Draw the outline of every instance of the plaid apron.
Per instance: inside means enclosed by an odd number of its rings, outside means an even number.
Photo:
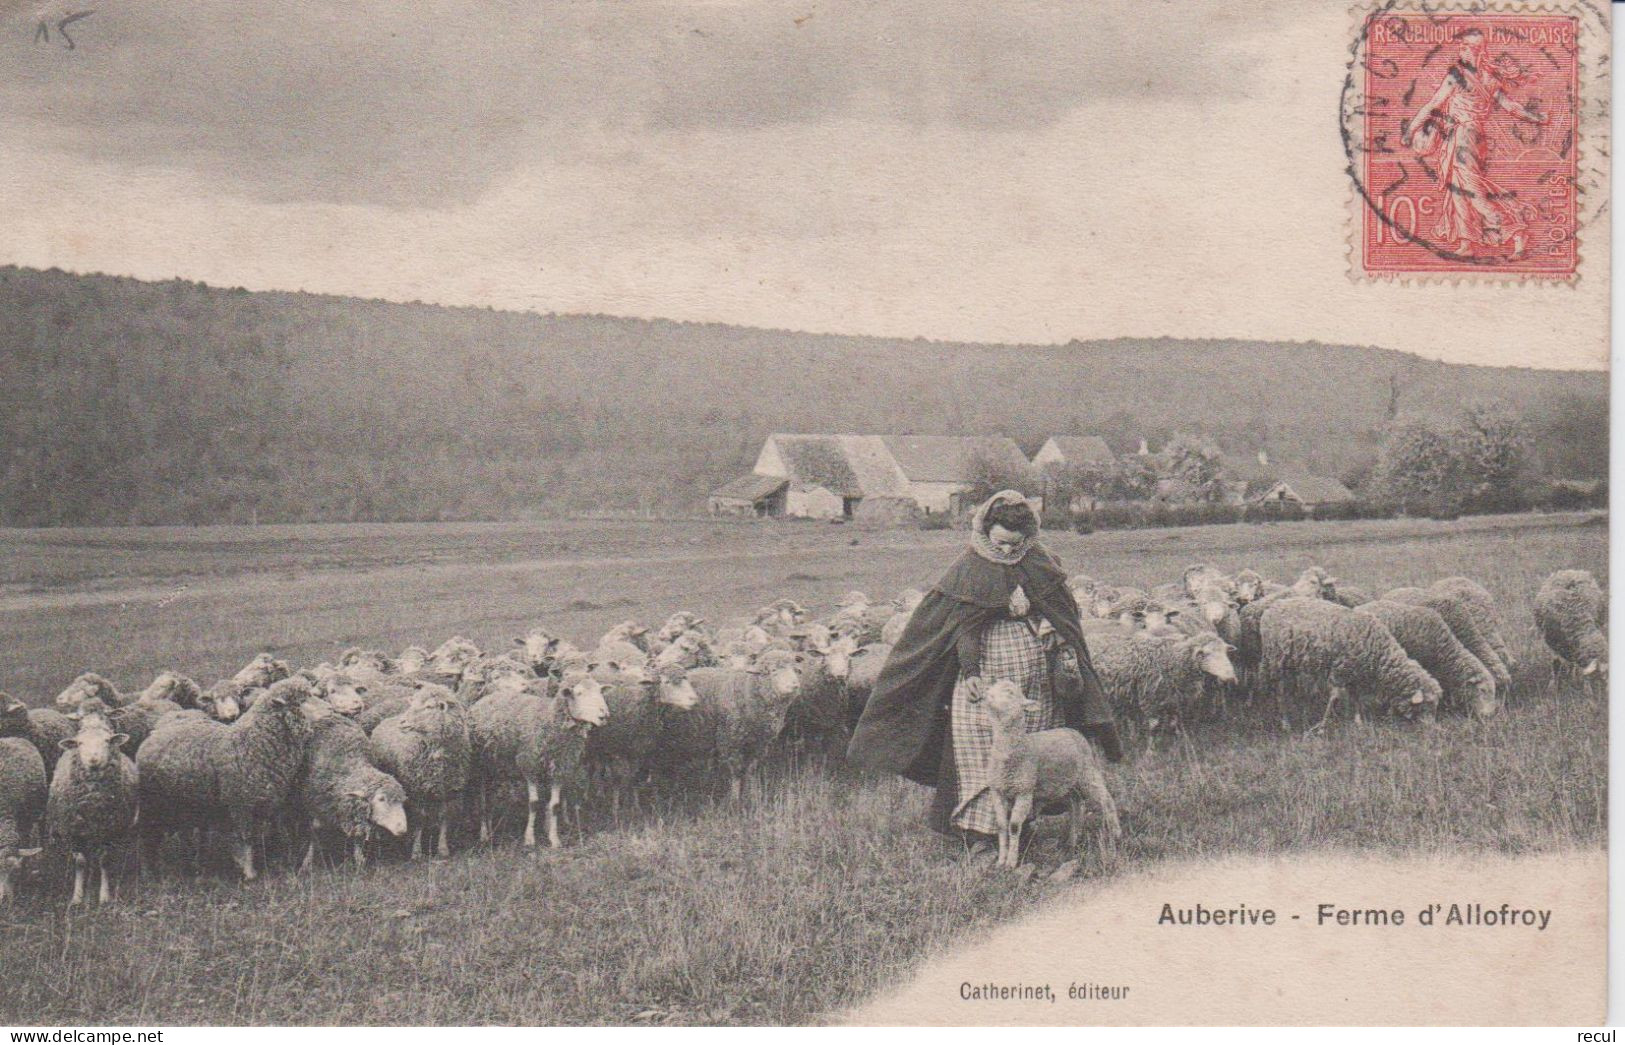
[[[1038,702],[1038,707],[1026,713],[1027,732],[1063,726],[1064,718],[1052,690],[1044,648],[1035,631],[1037,621],[1033,618],[1000,620],[988,625],[983,637],[982,676],[987,684],[1003,678],[1017,682],[1026,696]],[[969,701],[962,673],[952,695],[951,724],[955,771],[958,785],[957,800],[952,816],[953,827],[990,834],[998,832],[988,782],[988,767],[992,745],[992,726],[984,704]]]

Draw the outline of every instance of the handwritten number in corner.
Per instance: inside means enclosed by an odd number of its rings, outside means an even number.
[[[95,10],[86,10],[71,13],[58,20],[55,24],[56,31],[63,41],[65,50],[73,50],[77,48],[66,27],[76,22],[89,17],[94,14]],[[34,43],[42,42],[49,43],[51,38],[51,26],[47,20],[42,19],[38,24],[34,36]]]

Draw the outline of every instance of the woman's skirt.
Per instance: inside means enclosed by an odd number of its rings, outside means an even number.
[[[962,673],[953,692],[950,720],[955,779],[957,790],[951,819],[952,827],[989,834],[997,833],[997,826],[989,784],[989,764],[992,747],[992,726],[984,703],[970,701]],[[1054,697],[1043,644],[1024,620],[1000,620],[988,626],[984,636],[981,675],[987,684],[1000,679],[1014,680],[1038,706],[1026,712],[1026,727],[1029,732],[1064,726],[1064,717]]]

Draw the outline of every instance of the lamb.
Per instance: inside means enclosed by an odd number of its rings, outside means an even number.
[[[296,792],[296,804],[309,825],[310,838],[299,870],[306,871],[314,865],[321,830],[341,832],[351,843],[352,859],[358,869],[366,864],[365,846],[377,827],[398,838],[407,831],[406,794],[398,780],[372,763],[368,757],[368,737],[358,724],[343,716],[334,713],[313,724],[307,765]]]
[[[120,750],[129,738],[113,731],[105,715],[93,712],[84,718],[75,736],[62,742],[64,754],[58,761],[49,786],[46,816],[46,838],[63,845],[72,855],[74,866],[73,892],[68,906],[83,904],[87,863],[99,880],[98,900],[102,905],[111,902],[112,890],[106,866],[107,848],[124,840],[136,822],[138,790],[136,764]]]
[[[470,712],[449,690],[432,684],[421,690],[406,713],[384,720],[371,734],[369,750],[378,767],[394,776],[404,788],[413,831],[412,858],[421,856],[424,829],[430,827],[437,829],[436,853],[441,857],[450,856],[448,805],[461,800],[469,779],[473,762]]]
[[[1464,709],[1481,718],[1492,716],[1498,708],[1497,691],[1493,675],[1483,663],[1462,645],[1440,615],[1428,607],[1384,600],[1373,600],[1357,606],[1357,611],[1377,618],[1408,654],[1441,684],[1444,706]]]
[[[690,766],[707,761],[718,765],[728,780],[732,799],[740,799],[746,774],[783,729],[788,710],[800,691],[802,676],[798,668],[799,653],[774,651],[764,654],[753,668],[746,671],[718,668],[701,668],[687,672],[698,699],[691,713],[667,718],[659,746],[660,758],[670,766]]]
[[[61,742],[74,736],[78,725],[66,715],[54,708],[29,708],[20,701],[4,693],[0,693],[0,737],[15,737],[29,742],[40,755],[48,780],[62,751]]]
[[[1498,618],[1498,607],[1494,596],[1480,584],[1464,576],[1452,576],[1435,582],[1429,588],[1455,597],[1468,611],[1493,650],[1509,670],[1516,666],[1517,662],[1504,639]]]
[[[1274,692],[1283,725],[1289,725],[1287,701],[1300,692],[1318,694],[1324,686],[1330,691],[1325,713],[1312,731],[1323,728],[1339,698],[1352,694],[1357,701],[1367,698],[1378,708],[1401,718],[1430,717],[1442,694],[1440,684],[1410,657],[1379,620],[1369,614],[1361,614],[1327,600],[1297,596],[1274,600],[1264,612],[1260,625],[1262,646],[1261,679]],[[1360,703],[1355,704],[1356,717],[1360,715]]]
[[[1597,675],[1606,680],[1608,655],[1606,597],[1590,571],[1568,569],[1554,572],[1544,580],[1535,597],[1534,608],[1535,622],[1554,657],[1552,669],[1554,679],[1565,668],[1586,677]]]
[[[314,696],[305,680],[290,678],[277,682],[231,725],[184,713],[167,717],[137,753],[143,837],[148,852],[156,856],[156,845],[170,829],[204,826],[211,817],[223,816],[234,834],[233,856],[245,880],[255,879],[254,847],[269,819],[293,794],[304,772],[312,728],[300,705]]]
[[[536,817],[543,785],[551,789],[545,813],[549,847],[559,848],[558,815],[565,787],[580,787],[587,740],[592,730],[606,721],[608,714],[602,685],[583,674],[570,674],[562,680],[556,695],[550,696],[538,691],[544,684],[497,691],[482,700],[471,709],[471,730],[480,797],[480,841],[491,841],[491,789],[501,782],[520,778],[527,786],[528,814],[523,843],[528,847],[536,846]]]
[[[1034,811],[1053,801],[1066,803],[1068,822],[1068,851],[1076,851],[1080,842],[1083,806],[1091,803],[1103,818],[1098,843],[1103,867],[1115,861],[1115,849],[1122,832],[1114,801],[1106,785],[1100,762],[1089,742],[1073,728],[1059,728],[1027,732],[1026,713],[1037,703],[1025,697],[1017,683],[1004,678],[991,684],[984,698],[992,727],[989,779],[999,831],[998,865],[1014,868],[1020,860],[1020,832]]]
[[[624,681],[606,686],[602,692],[607,710],[606,720],[588,734],[584,756],[588,765],[608,780],[614,813],[618,816],[622,792],[629,790],[648,766],[659,744],[666,715],[687,713],[695,707],[698,697],[683,668],[671,667],[658,674],[646,669],[638,681]]]
[[[279,681],[289,678],[292,673],[290,666],[284,661],[274,658],[268,653],[260,652],[230,679],[247,688],[266,688]]]
[[[40,848],[25,848],[46,808],[48,788],[44,761],[31,742],[21,737],[0,737],[0,906],[15,898],[13,879],[24,861],[39,855]]]
[[[1461,643],[1490,670],[1496,682],[1498,693],[1503,699],[1510,693],[1512,680],[1508,669],[1478,626],[1476,617],[1459,598],[1440,591],[1409,587],[1392,589],[1383,595],[1383,599],[1424,606],[1437,611]]]
[[[1189,636],[1161,637],[1140,632],[1101,632],[1092,633],[1087,640],[1092,662],[1109,702],[1119,713],[1142,724],[1150,732],[1165,724],[1179,725],[1202,700],[1206,677],[1230,684],[1237,680],[1229,655],[1231,648],[1216,634],[1205,632]]]

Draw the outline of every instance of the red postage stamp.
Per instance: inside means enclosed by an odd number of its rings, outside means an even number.
[[[1566,280],[1575,276],[1578,266],[1580,65],[1577,18],[1554,13],[1386,11],[1366,15],[1350,81],[1359,80],[1359,102],[1345,110],[1344,131],[1360,215],[1356,263],[1365,275],[1485,274]]]

